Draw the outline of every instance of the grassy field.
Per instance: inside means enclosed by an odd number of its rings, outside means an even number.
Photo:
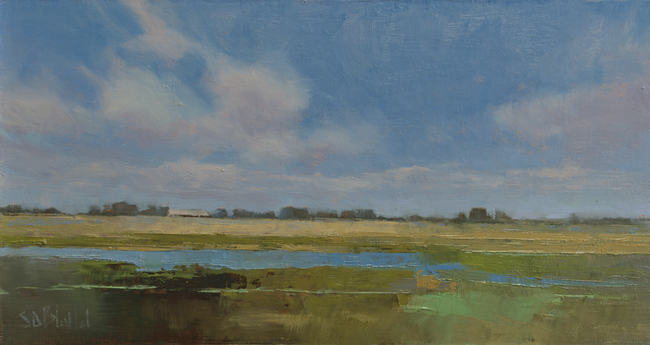
[[[554,222],[513,222],[509,224],[454,224],[372,221],[318,221],[232,220],[156,217],[26,216],[0,217],[0,247],[73,247],[151,251],[181,249],[305,250],[320,253],[358,253],[367,252],[412,253],[422,265],[436,272],[421,272],[419,267],[393,268],[326,266],[303,268],[225,269],[193,264],[166,269],[144,271],[133,263],[77,258],[0,256],[0,332],[3,344],[646,344],[650,343],[650,232],[647,224],[617,225],[577,225]],[[169,259],[171,254],[148,252]],[[193,260],[198,260],[194,251],[189,252]]]
[[[341,251],[387,251],[410,252],[419,251],[430,246],[449,246],[467,251],[490,252],[543,253],[644,254],[650,254],[650,228],[649,224],[617,225],[576,225],[553,222],[529,222],[523,221],[506,224],[471,224],[399,222],[377,221],[340,221],[232,220],[197,218],[149,217],[42,216],[0,216],[0,246],[23,246],[42,245],[54,247],[86,247],[147,250],[223,248],[228,249],[267,249]]]
[[[631,287],[557,287],[535,288],[514,285],[475,282],[461,277],[454,280],[454,284],[432,286],[418,283],[419,277],[407,270],[322,267],[299,269],[217,270],[194,266],[155,272],[140,272],[133,265],[115,262],[40,260],[5,257],[0,262],[0,285],[8,294],[0,295],[0,316],[5,328],[5,344],[270,344],[636,344],[647,344],[650,340],[650,290],[647,285]],[[35,323],[32,312],[49,317],[50,324],[44,328],[41,318]],[[54,315],[69,315],[62,320]],[[29,327],[21,315],[33,324]]]

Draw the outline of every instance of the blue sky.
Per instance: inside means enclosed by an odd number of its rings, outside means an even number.
[[[147,2],[9,1],[0,3],[0,189],[0,203],[18,202],[33,206],[54,205],[69,211],[84,211],[88,205],[125,199],[140,203],[158,202],[178,207],[276,209],[288,204],[322,208],[371,207],[388,216],[412,213],[446,215],[475,206],[504,209],[518,217],[562,217],[572,212],[628,216],[648,215],[650,189],[650,2],[305,2],[165,1]]]

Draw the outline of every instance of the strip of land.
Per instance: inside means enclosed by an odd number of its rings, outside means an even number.
[[[454,248],[469,252],[526,253],[553,254],[650,254],[650,226],[646,223],[625,225],[607,224],[588,224],[582,225],[525,221],[501,224],[406,222],[374,221],[349,221],[243,220],[163,217],[42,216],[25,215],[21,216],[4,216],[0,218],[0,246],[88,247],[93,248],[147,250],[191,249],[208,249],[212,248],[258,250],[276,249],[350,252],[357,251],[417,252],[430,247],[441,246]]]

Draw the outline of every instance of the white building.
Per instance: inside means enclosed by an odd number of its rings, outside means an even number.
[[[176,209],[170,208],[168,212],[168,216],[187,217],[210,217],[210,213],[209,212],[205,210],[193,209]]]

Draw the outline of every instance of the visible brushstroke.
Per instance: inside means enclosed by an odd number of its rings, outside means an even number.
[[[585,344],[650,344],[650,88],[650,2],[430,1],[171,1],[167,0],[65,1],[0,0],[0,344],[196,344]]]
[[[302,268],[321,266],[367,267],[378,268],[407,268],[416,269],[423,264],[415,253],[382,253],[366,252],[357,254],[351,253],[323,253],[308,251],[288,251],[280,250],[258,251],[232,250],[185,250],[163,251],[137,251],[107,250],[87,248],[63,248],[27,247],[25,248],[0,248],[0,257],[11,257],[20,256],[44,259],[54,258],[69,259],[104,260],[110,261],[134,263],[139,270],[152,271],[163,269],[169,270],[176,266],[198,264],[213,267],[224,267],[236,269],[285,268],[289,267]],[[456,265],[431,266],[434,270],[457,269]]]
[[[227,268],[236,270],[249,269],[296,268],[307,268],[323,266],[344,267],[360,267],[380,269],[395,268],[412,270],[419,277],[418,284],[425,288],[432,287],[437,288],[441,283],[438,277],[460,277],[474,281],[483,281],[535,287],[558,286],[592,286],[613,287],[637,285],[633,282],[622,280],[601,281],[518,276],[491,273],[470,269],[460,263],[444,263],[433,265],[428,261],[435,256],[412,253],[383,253],[379,252],[347,253],[323,253],[308,251],[284,251],[280,250],[258,251],[234,250],[189,250],[167,251],[123,251],[82,248],[63,248],[27,247],[25,248],[0,248],[0,257],[23,257],[47,260],[52,258],[98,260],[122,262],[134,264],[130,269],[144,271],[170,270],[180,266],[202,265],[212,268]],[[230,288],[229,278],[224,276],[213,276],[180,283],[190,287],[201,286],[205,284],[214,284],[218,287],[223,278],[228,280],[222,282]],[[246,288],[246,279],[236,283]],[[529,261],[528,257],[518,257],[524,262]],[[114,270],[122,270],[121,266],[115,266]],[[430,277],[422,276],[422,272],[426,272]],[[562,271],[558,270],[556,274],[562,275]],[[179,286],[172,281],[171,286]],[[620,271],[616,276],[620,277]]]
[[[288,221],[253,219],[238,220],[173,217],[96,217],[83,215],[54,217],[14,216],[0,217],[0,246],[13,246],[46,245],[56,247],[87,247],[133,249],[205,249],[216,248],[308,250],[325,251],[378,251],[411,252],[424,251],[428,248],[442,245],[463,248],[467,251],[492,252],[571,254],[585,253],[602,254],[650,254],[650,242],[646,234],[650,233],[650,223],[639,222],[633,224],[588,222],[580,223],[581,232],[570,231],[574,224],[563,220],[545,221],[518,221],[510,225],[495,223],[417,223],[390,221]],[[50,224],[63,223],[42,228],[38,222]],[[513,231],[515,225],[519,230]]]
[[[488,321],[494,321],[500,317],[505,317],[513,320],[526,322],[531,320],[535,314],[540,312],[545,305],[558,303],[560,298],[549,292],[539,292],[526,296],[524,295],[516,297],[492,293],[471,292],[464,294],[453,294],[447,293],[418,296],[414,296],[409,300],[409,304],[404,307],[405,311],[427,311],[437,313],[441,315],[457,315],[481,319]],[[516,308],[511,307],[516,304]]]
[[[384,341],[410,343],[480,343],[486,341],[516,343],[522,338],[541,343],[648,342],[648,334],[644,331],[648,315],[648,286],[624,287],[589,286],[585,287],[568,286],[560,288],[519,286],[455,280],[458,288],[444,291],[417,286],[412,270],[341,267],[319,267],[304,269],[217,270],[196,266],[179,267],[170,271],[147,272],[137,271],[135,265],[116,262],[52,259],[44,260],[3,255],[0,259],[0,279],[0,285],[10,293],[0,296],[3,316],[3,336],[5,341],[23,344],[36,342],[46,335],[68,344],[82,344],[86,336],[109,343],[142,343],[152,340],[188,344],[223,342],[224,337],[240,343],[255,343],[267,339],[284,339],[277,342],[311,343],[325,339],[328,343],[353,344]],[[248,283],[247,289],[206,287],[177,283],[224,273],[246,276]],[[34,327],[32,311],[38,312],[39,320],[59,320],[59,329],[75,330],[70,333],[50,333],[57,330],[56,324]],[[55,319],[41,317],[43,309],[52,313],[60,312]],[[158,281],[158,286],[129,285],[136,282]],[[30,327],[25,329],[22,314],[30,321]],[[602,324],[604,328],[593,329],[592,324]],[[164,285],[171,280],[173,287]]]

